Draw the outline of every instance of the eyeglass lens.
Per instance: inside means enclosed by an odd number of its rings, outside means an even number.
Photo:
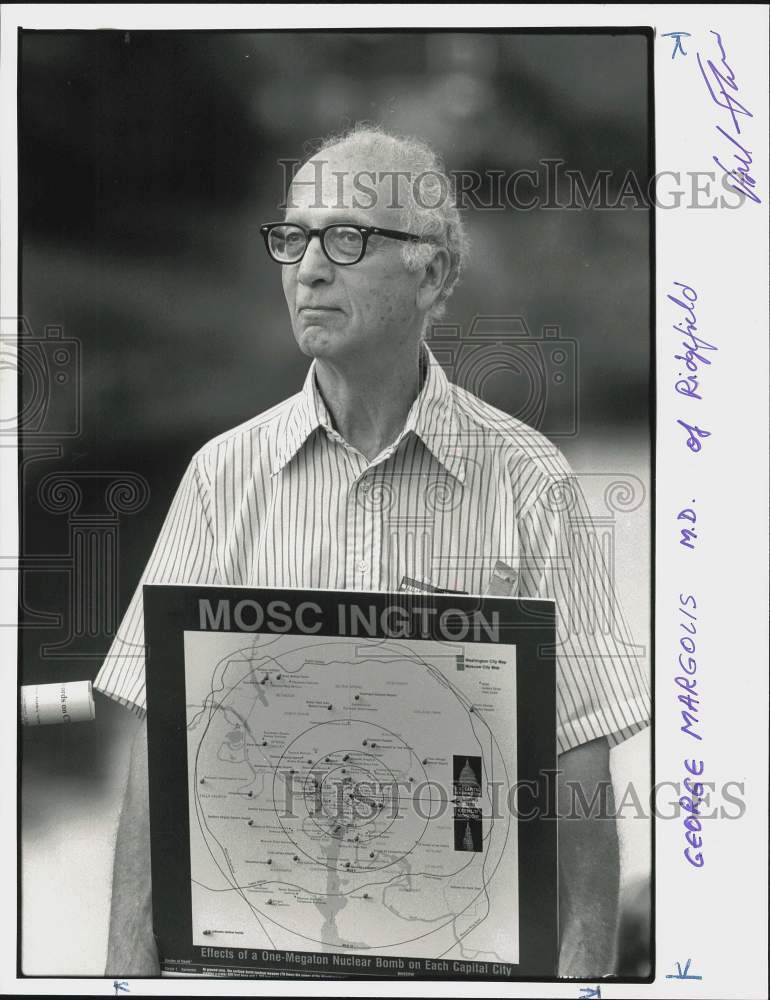
[[[349,263],[357,260],[361,256],[364,238],[358,230],[349,226],[339,225],[327,229],[323,236],[325,250],[332,260],[339,263]],[[284,225],[273,228],[269,234],[269,243],[271,252],[276,259],[287,263],[296,262],[303,256],[307,243],[306,233],[298,226]]]

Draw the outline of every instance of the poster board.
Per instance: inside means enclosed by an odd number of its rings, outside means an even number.
[[[164,974],[176,975],[511,979],[555,974],[557,948],[557,833],[555,815],[555,725],[554,604],[549,601],[446,595],[155,585],[144,588],[147,653],[149,773],[154,926]]]

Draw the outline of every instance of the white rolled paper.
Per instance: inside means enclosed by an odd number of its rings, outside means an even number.
[[[95,710],[92,688],[92,681],[87,681],[22,686],[20,690],[21,723],[26,726],[56,724],[94,720]]]

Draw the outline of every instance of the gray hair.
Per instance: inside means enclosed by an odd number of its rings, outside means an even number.
[[[447,300],[452,293],[467,262],[470,242],[457,206],[453,179],[447,174],[441,157],[425,142],[417,137],[392,133],[379,126],[359,122],[351,128],[318,141],[302,162],[301,166],[329,150],[343,146],[370,157],[373,162],[387,164],[388,169],[408,171],[410,183],[406,184],[406,195],[401,204],[401,186],[398,187],[398,202],[403,211],[404,226],[408,231],[426,239],[436,241],[447,249],[450,257],[450,267],[447,277],[436,301],[426,315],[426,325],[444,315]],[[435,251],[435,242],[405,243],[402,248],[402,258],[408,270],[415,271],[428,264]]]

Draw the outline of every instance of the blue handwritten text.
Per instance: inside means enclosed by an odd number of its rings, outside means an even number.
[[[712,101],[727,114],[725,120],[728,129],[717,123],[714,127],[729,144],[726,148],[732,159],[732,163],[724,164],[718,155],[713,155],[713,159],[722,172],[726,185],[755,203],[762,203],[756,191],[756,180],[752,175],[750,169],[753,163],[753,154],[738,138],[742,133],[741,123],[745,126],[747,118],[753,118],[753,114],[739,98],[740,89],[734,71],[728,62],[724,42],[719,32],[711,30],[710,34],[715,37],[720,55],[714,59],[702,59],[700,52],[696,56],[701,73]]]
[[[669,293],[667,297],[681,312],[677,321],[673,323],[673,329],[684,337],[681,344],[682,353],[678,353],[673,356],[676,361],[680,362],[681,368],[674,383],[674,389],[679,395],[691,400],[699,401],[703,399],[701,385],[701,368],[712,364],[708,354],[719,349],[699,335],[695,304],[698,299],[698,294],[694,288],[683,282],[674,281],[674,293]],[[702,439],[709,437],[712,432],[679,418],[676,422],[689,433],[685,443],[692,452],[700,452],[702,445]]]

